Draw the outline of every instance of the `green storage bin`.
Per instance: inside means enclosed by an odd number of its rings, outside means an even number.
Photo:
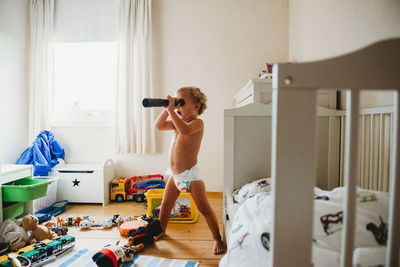
[[[43,179],[43,180],[27,178],[24,178],[19,180],[13,181],[2,185],[2,195],[3,201],[10,202],[23,202],[30,201],[35,199],[40,198],[45,196],[47,192],[48,184],[52,183],[53,179]]]
[[[24,203],[22,202],[15,202],[17,203],[11,202],[4,202],[3,205],[3,220],[10,218],[14,218],[19,216],[23,214],[24,210]]]

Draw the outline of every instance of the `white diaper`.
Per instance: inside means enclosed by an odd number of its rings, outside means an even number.
[[[190,169],[191,170],[186,170],[179,174],[173,174],[172,170],[169,168],[165,173],[165,175],[170,176],[174,179],[175,184],[178,190],[182,192],[188,192],[190,188],[190,182],[200,180],[202,181],[203,179],[200,173],[200,171],[197,165],[197,164]]]

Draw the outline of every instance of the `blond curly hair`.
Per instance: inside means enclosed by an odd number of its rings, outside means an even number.
[[[199,116],[201,114],[202,114],[207,107],[207,96],[197,87],[191,86],[187,86],[189,87],[183,87],[179,89],[178,89],[177,93],[189,93],[194,103],[200,103],[200,107],[198,111]]]

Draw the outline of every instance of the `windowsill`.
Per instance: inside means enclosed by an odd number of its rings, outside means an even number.
[[[72,112],[60,113],[54,113],[50,114],[50,126],[53,127],[114,127],[114,119],[115,115],[114,112],[94,111],[70,111]]]

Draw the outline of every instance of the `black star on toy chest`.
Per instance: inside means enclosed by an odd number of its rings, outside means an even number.
[[[72,181],[73,183],[73,187],[78,186],[80,185],[78,184],[82,181],[77,180],[77,179],[76,177],[74,181]]]

